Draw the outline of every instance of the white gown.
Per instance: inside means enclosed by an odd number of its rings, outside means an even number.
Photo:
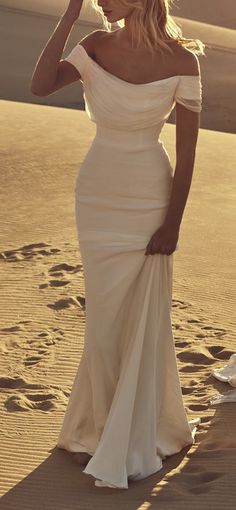
[[[202,89],[200,76],[176,76],[145,84],[131,84],[106,71],[89,56],[81,44],[77,44],[66,58],[80,71],[86,110],[90,120],[96,123],[96,135],[80,167],[75,188],[76,221],[84,273],[86,308],[86,323],[83,353],[73,385],[58,440],[57,446],[71,452],[86,452],[92,455],[83,472],[97,479],[94,484],[128,488],[128,480],[140,480],[160,470],[164,458],[195,442],[195,435],[200,418],[188,421],[183,402],[171,323],[173,255],[158,254],[145,256],[145,248],[152,235],[163,222],[169,202],[173,177],[173,171],[168,154],[159,137],[163,126],[177,101],[195,112],[201,111]]]

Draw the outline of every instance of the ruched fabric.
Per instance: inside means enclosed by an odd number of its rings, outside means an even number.
[[[88,55],[84,48],[81,44],[77,44],[71,51],[64,61],[65,60],[69,62],[74,65],[74,67],[78,70],[81,75],[81,80],[82,82],[85,77],[86,64],[88,63]]]
[[[195,112],[201,112],[202,108],[202,85],[200,76],[180,76],[177,88],[175,92],[175,101],[178,103]]]
[[[200,419],[188,420],[183,401],[173,338],[171,320],[173,265],[174,252],[170,255],[160,254],[145,256],[145,249],[153,233],[163,224],[171,195],[173,172],[169,156],[160,138],[161,130],[176,102],[182,102],[191,110],[200,108],[201,96],[200,78],[196,76],[174,76],[147,84],[131,84],[108,72],[90,58],[81,44],[77,44],[66,58],[79,70],[84,91],[85,108],[90,120],[96,124],[95,136],[80,166],[75,185],[75,216],[84,274],[86,311],[86,321],[83,353],[72,387],[57,446],[72,452],[86,452],[92,456],[83,472],[94,476],[97,486],[109,486],[128,489],[128,481],[142,479],[161,469],[165,457],[176,453],[195,441],[195,435]]]

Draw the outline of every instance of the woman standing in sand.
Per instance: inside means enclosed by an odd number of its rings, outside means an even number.
[[[169,14],[170,0],[92,0],[93,7],[103,17],[105,30],[96,30],[79,41],[66,58],[60,59],[69,34],[81,11],[82,0],[71,0],[40,57],[32,77],[31,90],[35,95],[46,96],[77,80],[83,84],[86,111],[91,121],[96,124],[96,134],[80,168],[75,187],[76,220],[84,274],[86,305],[86,323],[83,354],[72,388],[57,446],[68,451],[87,454],[84,473],[93,475],[96,486],[128,488],[128,482],[142,479],[161,469],[164,458],[195,442],[195,435],[200,419],[188,421],[183,402],[175,352],[171,321],[173,255],[178,247],[179,230],[190,187],[194,164],[202,96],[202,90],[198,55],[204,54],[204,45],[198,40],[184,39],[179,28]],[[163,126],[176,105],[176,166],[174,171],[160,135]],[[111,25],[117,21],[119,29],[113,30]]]

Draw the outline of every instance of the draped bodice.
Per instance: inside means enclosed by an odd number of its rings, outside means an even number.
[[[202,87],[200,75],[177,75],[151,82],[139,84],[131,83],[121,79],[105,70],[89,56],[82,44],[78,43],[64,60],[73,64],[80,73],[80,80],[83,84],[83,95],[86,111],[90,120],[97,124],[97,136],[103,137],[109,128],[109,136],[113,134],[113,142],[117,137],[117,142],[123,138],[124,143],[128,136],[130,143],[132,137],[137,140],[137,134],[141,143],[146,144],[154,143],[154,138],[157,140],[164,124],[177,102],[194,112],[200,112],[202,108]]]

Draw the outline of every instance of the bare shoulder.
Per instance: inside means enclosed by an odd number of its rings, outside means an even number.
[[[99,40],[103,39],[107,32],[106,30],[95,30],[84,37],[80,40],[80,44],[84,47],[89,56],[92,58],[95,56],[95,51],[97,44],[101,41]]]
[[[173,51],[173,57],[175,61],[176,73],[180,75],[200,75],[200,68],[198,56],[192,51],[183,46],[176,41],[171,47]]]

